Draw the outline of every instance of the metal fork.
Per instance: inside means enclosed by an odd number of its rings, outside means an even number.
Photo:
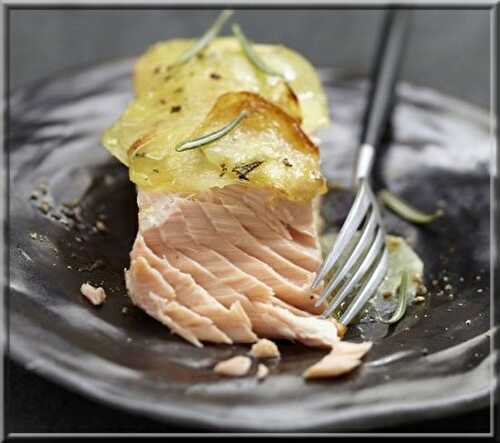
[[[313,289],[319,286],[322,280],[338,265],[331,278],[316,302],[317,308],[335,291],[334,295],[321,316],[327,318],[338,308],[350,293],[361,285],[359,290],[341,316],[340,322],[347,326],[364,306],[380,285],[386,274],[388,266],[388,254],[385,244],[385,232],[377,202],[370,185],[369,178],[375,154],[375,149],[379,144],[390,117],[397,82],[409,23],[409,11],[391,9],[386,14],[379,44],[375,59],[373,75],[361,135],[361,143],[358,153],[354,175],[357,194],[348,215],[330,252],[322,264],[312,285]],[[350,254],[344,263],[338,264],[339,259],[350,250]]]

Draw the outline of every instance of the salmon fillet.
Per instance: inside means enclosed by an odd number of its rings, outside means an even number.
[[[319,196],[327,192],[327,182],[321,173],[319,149],[309,136],[312,132],[329,122],[326,96],[314,68],[298,55],[281,46],[262,46],[259,50],[271,51],[287,72],[287,79],[263,79],[242,52],[237,38],[212,38],[208,57],[192,57],[188,63],[177,63],[196,41],[177,39],[157,45],[138,61],[135,74],[136,95],[118,121],[103,134],[103,145],[129,169],[129,177],[138,187],[138,231],[130,256],[130,267],[125,272],[126,287],[132,302],[169,329],[195,346],[202,347],[204,343],[252,343],[248,356],[241,356],[219,363],[214,369],[217,374],[245,376],[258,358],[280,358],[280,352],[272,340],[283,339],[334,350],[305,375],[310,378],[339,375],[358,365],[365,348],[348,344],[337,347],[347,328],[335,320],[320,318],[325,306],[314,306],[322,288],[310,289],[322,260],[317,228]],[[264,379],[270,370],[261,363],[256,371],[258,380]],[[81,290],[92,302],[99,296],[94,287]],[[215,70],[226,74],[215,76]]]
[[[309,346],[330,347],[340,340],[341,329],[335,320],[321,319],[315,315],[322,311],[314,306],[318,294],[309,289],[322,260],[314,220],[313,204],[291,201],[281,198],[275,191],[235,185],[213,189],[194,195],[138,190],[139,230],[131,254],[130,268],[126,272],[126,284],[132,302],[176,333],[196,346],[202,346],[202,342],[225,343],[254,343],[260,338],[287,339],[301,342]]]

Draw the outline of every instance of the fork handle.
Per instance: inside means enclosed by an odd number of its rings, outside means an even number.
[[[410,19],[410,10],[390,9],[386,14],[381,35],[376,53],[369,95],[364,117],[361,135],[361,147],[359,151],[355,174],[356,182],[368,176],[372,167],[375,150],[378,146],[390,117],[395,93],[395,87],[399,76],[403,51],[407,38]]]

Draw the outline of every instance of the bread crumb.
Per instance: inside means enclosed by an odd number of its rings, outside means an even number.
[[[105,300],[107,296],[103,288],[98,286],[97,288],[93,286],[88,283],[83,283],[80,289],[82,294],[95,306],[101,305]]]
[[[251,366],[251,361],[248,357],[244,356],[237,356],[230,359],[219,362],[214,368],[214,372],[220,375],[235,377],[242,376],[247,374]]]
[[[260,339],[251,347],[250,354],[251,355],[256,358],[267,358],[280,357],[280,353],[278,348],[276,344],[270,340],[266,339]]]

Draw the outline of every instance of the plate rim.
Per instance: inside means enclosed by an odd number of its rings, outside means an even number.
[[[29,347],[25,345],[12,348],[9,339],[6,344],[6,355],[36,374],[61,385],[70,391],[107,405],[111,405],[123,411],[130,412],[167,423],[175,422],[210,429],[221,428],[220,421],[216,422],[202,417],[179,415],[179,408],[171,410],[168,414],[161,412],[152,405],[148,408],[148,403],[140,400],[131,403],[129,397],[126,404],[120,402],[120,398],[92,387],[91,382],[86,386],[73,377],[64,366],[48,359],[44,360],[43,370],[30,369],[29,365],[33,360]],[[423,401],[420,408],[415,408],[415,404],[403,414],[399,414],[392,417],[391,426],[402,423],[411,423],[430,416],[430,410],[433,417],[441,417],[467,409],[472,410],[485,405],[487,400],[492,396],[494,386],[468,398],[458,398],[453,403],[446,399],[446,404],[429,409],[428,402]],[[131,64],[135,57],[125,57],[100,63],[68,68],[27,85],[21,86],[8,93],[8,99],[9,103],[34,88],[39,88],[56,80],[69,77],[77,73],[81,74],[85,72]],[[414,88],[430,90],[448,106],[452,104],[459,107],[482,124],[490,126],[491,122],[491,114],[485,109],[458,98],[440,92],[417,83],[402,82],[402,86],[406,85]],[[364,420],[369,419],[368,423],[373,423],[381,418],[391,416],[396,408],[401,412],[401,406],[397,405],[392,410],[388,410],[378,414],[360,414]],[[323,76],[338,80],[340,70],[333,67],[324,66],[317,68]],[[249,429],[245,432],[259,431],[254,427],[246,428],[240,424],[230,423],[224,423],[225,427]],[[17,290],[11,286],[9,279],[7,296],[11,297]],[[296,428],[296,430],[309,431],[318,429],[318,426]],[[335,421],[323,424],[323,427],[335,426]],[[342,76],[350,75],[350,79],[357,78],[346,70]],[[349,418],[353,424],[359,416]],[[291,428],[282,432],[295,432]],[[11,332],[10,327],[6,334],[8,338]],[[491,329],[483,334],[492,334]],[[350,421],[344,419],[343,424]],[[261,432],[270,432],[265,429]],[[9,310],[6,316],[10,316]]]
[[[245,433],[257,432],[268,433],[274,431],[269,428],[259,428],[255,426],[244,427],[249,423],[235,422],[233,417],[230,421],[203,417],[189,413],[189,408],[183,406],[170,409],[167,401],[160,409],[151,403],[140,399],[133,399],[129,396],[126,403],[120,402],[123,398],[110,392],[100,391],[88,376],[73,377],[71,372],[64,365],[58,364],[48,359],[37,357],[37,363],[34,368],[29,369],[32,352],[29,346],[24,345],[9,353],[9,356],[32,372],[47,379],[58,383],[71,392],[81,395],[105,405],[110,405],[122,411],[138,415],[167,424],[178,423],[184,426],[193,426],[201,430],[214,430],[222,428],[228,433]],[[341,420],[325,422],[319,425],[288,427],[273,432],[281,433],[322,432],[339,435],[355,434],[357,432],[369,433],[378,420],[391,418],[388,428],[405,423],[413,423],[431,418],[438,418],[466,411],[474,411],[490,403],[497,384],[496,378],[493,384],[486,383],[487,388],[468,396],[460,395],[455,397],[452,402],[449,397],[442,401],[435,401],[433,406],[429,407],[429,400],[424,400],[419,403],[412,403],[411,407],[404,408],[404,403],[393,403],[390,409],[385,406],[377,409],[377,413],[373,414],[374,408],[370,406],[364,413],[360,414],[358,404],[356,414],[349,415]],[[497,328],[494,328],[453,347],[439,352],[447,352],[451,349],[467,343],[474,342],[483,337],[490,338]],[[356,424],[360,417],[364,418],[361,426],[355,427],[356,431],[330,431],[326,430],[341,424],[345,428]],[[496,351],[484,359],[482,363],[468,373],[478,372],[480,368],[488,359],[496,360]]]

